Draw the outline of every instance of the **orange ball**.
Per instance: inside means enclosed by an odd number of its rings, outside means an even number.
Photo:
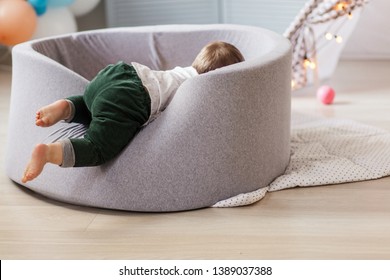
[[[12,46],[30,39],[34,33],[37,25],[37,16],[35,12],[33,7],[27,2],[23,0],[0,0],[0,43],[5,45]]]

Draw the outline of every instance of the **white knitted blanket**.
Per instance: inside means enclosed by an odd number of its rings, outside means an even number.
[[[291,136],[291,157],[290,162],[284,174],[276,178],[269,186],[250,193],[241,194],[232,198],[217,203],[212,207],[231,207],[247,205],[257,202],[265,196],[267,192],[296,187],[303,187],[342,183],[375,179],[390,175],[390,132],[382,129],[362,124],[351,120],[329,119],[319,119],[293,113]]]

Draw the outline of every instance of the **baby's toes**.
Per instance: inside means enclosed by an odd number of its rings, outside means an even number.
[[[43,127],[48,125],[48,118],[44,116],[44,114],[40,111],[36,113],[36,124],[37,126],[41,126]]]

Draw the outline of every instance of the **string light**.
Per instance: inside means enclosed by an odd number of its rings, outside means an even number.
[[[342,44],[344,40],[340,34],[342,26],[353,18],[353,12],[362,6],[370,0],[309,0],[301,13],[285,32],[284,36],[291,40],[293,47],[293,51],[295,55],[293,59],[291,87],[295,90],[305,86],[310,80],[314,83],[318,82],[318,69],[321,65],[317,65],[317,55],[327,44]],[[314,26],[330,22],[332,23],[324,30],[325,32],[316,37],[314,31]],[[344,20],[336,20],[340,18],[344,18]]]
[[[335,37],[334,36],[332,33],[328,32],[325,34],[325,38],[330,41],[331,40]]]
[[[338,3],[334,6],[334,9],[337,11],[341,11],[345,10],[344,11],[346,10],[348,6],[348,2],[342,1]]]
[[[304,60],[304,66],[305,68],[309,68],[313,70],[316,68],[316,63],[308,58],[306,57]]]
[[[338,43],[342,43],[343,39],[342,36],[336,34],[336,35],[331,34],[333,33],[327,32],[326,31],[325,36],[326,40],[330,41],[334,39],[336,39],[334,40]]]
[[[343,40],[343,38],[341,36],[337,35],[335,35],[335,39],[337,43],[341,44]]]

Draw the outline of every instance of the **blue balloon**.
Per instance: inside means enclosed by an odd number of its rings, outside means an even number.
[[[48,0],[28,0],[28,3],[30,3],[34,9],[37,15],[40,16],[44,14],[46,12],[47,8]]]
[[[70,5],[75,1],[73,0],[47,0],[48,2],[48,7],[61,7]]]

